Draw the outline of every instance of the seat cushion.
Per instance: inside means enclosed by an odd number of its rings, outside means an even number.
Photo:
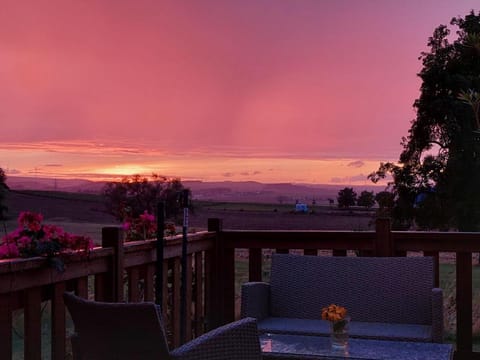
[[[366,338],[382,340],[390,340],[428,342],[432,342],[431,326],[425,325],[388,323],[364,322],[351,321],[349,331],[350,336],[356,338]],[[258,322],[258,328],[261,333],[279,333],[290,334],[313,335],[328,336],[330,332],[330,326],[329,322],[322,320],[301,319],[293,318],[269,317]]]

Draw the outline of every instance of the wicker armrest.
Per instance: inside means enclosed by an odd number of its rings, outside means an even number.
[[[432,341],[438,343],[442,343],[443,341],[444,322],[443,311],[443,290],[439,288],[433,288],[432,291]]]
[[[270,312],[270,284],[263,282],[247,282],[242,285],[241,292],[241,317],[252,317],[258,320],[264,319],[264,318],[269,316]]]
[[[256,320],[252,318],[245,318],[210,331],[170,352],[171,359],[184,360],[222,360],[226,359],[235,360],[262,360],[261,351]]]

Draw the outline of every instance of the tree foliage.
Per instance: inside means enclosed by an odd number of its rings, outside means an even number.
[[[345,188],[339,191],[338,194],[337,199],[338,207],[341,208],[350,208],[348,207],[353,206],[356,204],[357,196],[356,192],[351,188],[345,187]]]
[[[117,218],[120,222],[128,218],[137,218],[146,211],[155,215],[158,202],[163,200],[165,204],[166,217],[177,219],[181,209],[181,205],[179,201],[179,196],[185,188],[179,179],[169,179],[163,176],[153,174],[150,179],[139,175],[134,175],[123,178],[121,182],[110,182],[106,184],[103,190],[107,211]]]
[[[364,207],[368,209],[372,208],[375,203],[375,196],[373,191],[366,191],[366,190],[361,192],[357,200],[357,205],[360,206]]]
[[[480,12],[477,16],[473,11],[463,18],[453,18],[450,23],[457,28],[456,39],[451,42],[450,29],[445,25],[438,26],[428,41],[430,51],[422,53],[420,57],[423,67],[418,75],[422,81],[420,97],[414,102],[416,117],[411,123],[408,135],[402,139],[403,150],[397,163],[381,163],[379,169],[368,177],[375,182],[391,174],[393,180],[389,185],[395,201],[392,213],[395,228],[409,227],[414,221],[424,228],[445,228],[454,227],[462,231],[477,231],[480,224],[480,192],[477,187],[480,182],[480,121],[479,116],[480,96]],[[418,200],[420,194],[429,194],[420,203]]]
[[[0,220],[4,220],[6,217],[6,212],[8,211],[8,207],[6,205],[6,197],[9,189],[6,183],[6,179],[7,179],[5,172],[1,167],[0,170]]]

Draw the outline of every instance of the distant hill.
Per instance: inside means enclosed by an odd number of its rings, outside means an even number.
[[[212,182],[194,181],[181,181],[185,186],[191,189],[194,199],[202,200],[268,203],[293,203],[297,201],[311,203],[314,199],[317,204],[327,204],[329,198],[336,199],[339,190],[351,186],[358,194],[365,190],[377,192],[384,190],[384,186],[367,185],[363,186],[341,185],[313,184],[271,183],[263,183],[252,181],[237,182],[233,181]],[[99,194],[106,182],[75,179],[63,179],[9,176],[6,183],[13,190],[40,190]]]

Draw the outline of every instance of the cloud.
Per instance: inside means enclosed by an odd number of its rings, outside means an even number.
[[[223,173],[222,176],[225,177],[229,178],[235,176],[235,174],[230,172],[225,172],[227,173]]]
[[[261,173],[261,171],[243,171],[245,172],[241,172],[240,175],[245,176],[251,176],[260,175]]]
[[[359,160],[355,161],[354,161],[347,164],[348,167],[352,167],[359,168],[364,166],[366,164],[363,161]]]
[[[21,173],[21,171],[16,169],[11,169],[8,168],[4,169],[4,171],[7,175],[8,174],[12,175],[19,174]]]
[[[46,164],[43,166],[48,167],[63,167],[63,164]]]
[[[368,180],[366,175],[362,174],[358,174],[358,175],[342,177],[334,177],[330,179],[330,182],[338,184],[348,184],[358,182],[363,182]]]

